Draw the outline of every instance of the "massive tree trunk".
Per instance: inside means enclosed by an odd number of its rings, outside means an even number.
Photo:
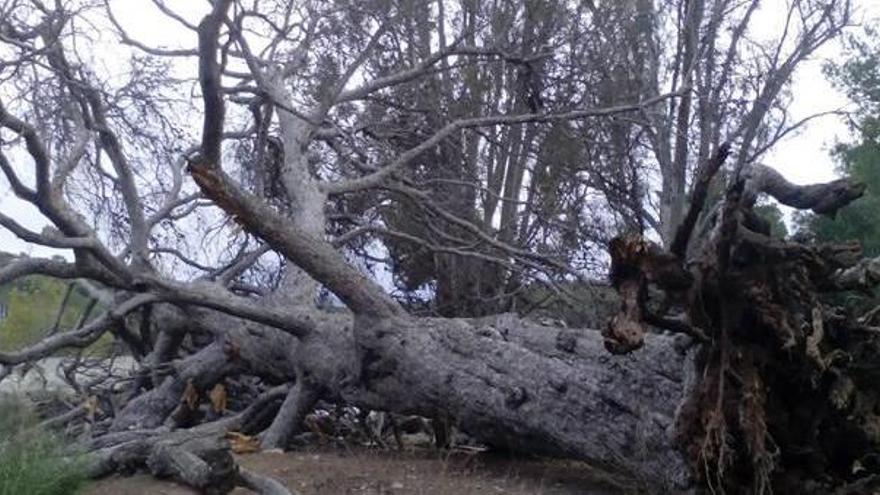
[[[674,339],[659,336],[651,342],[657,344],[635,356],[621,357],[608,355],[597,332],[540,327],[509,316],[476,320],[384,320],[366,323],[370,331],[359,331],[357,341],[362,366],[361,389],[349,397],[377,408],[428,415],[441,411],[449,415],[458,427],[484,443],[523,452],[588,459],[619,468],[665,487],[681,489],[691,482],[683,458],[670,446],[677,406],[685,396],[693,363],[682,346],[677,348]]]
[[[294,385],[281,408],[302,409],[299,400],[313,401],[317,397],[370,409],[432,417],[442,414],[450,417],[457,428],[484,444],[520,452],[590,460],[667,490],[684,490],[694,483],[685,459],[675,448],[674,436],[677,411],[694,383],[694,348],[686,336],[651,335],[645,348],[627,357],[608,354],[599,331],[540,326],[511,315],[471,319],[397,317],[375,319],[330,314],[310,337],[298,342],[279,330],[238,321],[235,326],[226,321],[228,339],[182,361],[178,375],[167,378],[164,384],[131,402],[114,420],[113,431],[159,427],[185,405],[186,383],[196,383],[199,399],[229,371],[246,367],[253,373],[279,382],[297,377],[307,380],[308,393],[304,399]],[[253,370],[254,363],[273,363],[272,369]],[[273,437],[272,447],[287,444]],[[252,337],[258,331],[265,333],[263,339]],[[237,346],[234,354],[222,349]],[[280,343],[288,350],[279,354]]]

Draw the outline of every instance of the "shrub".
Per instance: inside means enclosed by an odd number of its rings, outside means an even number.
[[[75,493],[84,485],[86,478],[83,459],[68,449],[60,436],[36,428],[36,418],[31,408],[22,401],[13,397],[0,395],[0,495],[67,495]]]

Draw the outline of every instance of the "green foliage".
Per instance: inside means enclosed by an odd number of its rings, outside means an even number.
[[[826,67],[826,73],[859,107],[852,124],[858,136],[856,142],[840,144],[832,152],[837,160],[840,174],[866,183],[867,187],[864,197],[840,210],[835,219],[809,214],[803,214],[796,218],[799,231],[815,236],[819,241],[830,242],[852,240],[860,240],[867,256],[880,256],[880,36],[869,30],[864,37],[849,39],[850,58],[841,64],[831,64]]]
[[[619,298],[615,290],[601,282],[597,283],[577,281],[575,282],[564,282],[558,285],[564,290],[561,294],[541,284],[533,284],[525,288],[516,295],[514,309],[523,316],[544,324],[557,326],[561,323],[570,328],[603,328],[618,310]]]
[[[863,34],[848,37],[846,41],[849,56],[841,63],[830,62],[824,67],[824,71],[834,85],[846,93],[850,100],[858,105],[860,115],[876,117],[880,109],[880,33],[873,28],[866,28]]]
[[[8,316],[0,322],[0,349],[14,350],[39,341],[52,326],[67,289],[66,282],[42,276],[29,276],[10,286],[0,289],[0,304],[7,304]],[[61,329],[68,329],[74,325],[87,304],[86,297],[77,292],[73,292],[61,320]]]
[[[757,204],[754,208],[755,213],[770,223],[770,233],[772,237],[783,239],[788,236],[788,231],[783,217],[783,213],[776,204],[773,203]]]
[[[877,140],[877,133],[872,136],[864,136],[861,143],[850,145],[840,145],[835,153],[841,161],[841,171],[852,178],[866,183],[867,187],[864,197],[839,211],[835,219],[814,215],[802,215],[799,219],[800,226],[811,232],[821,241],[833,241],[858,240],[862,243],[865,254],[872,257],[880,255],[880,144]]]
[[[57,436],[35,428],[35,415],[23,402],[0,395],[0,495],[67,495],[76,493],[86,482],[85,459],[65,450],[63,440]]]

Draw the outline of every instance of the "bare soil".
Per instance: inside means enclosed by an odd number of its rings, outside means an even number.
[[[514,458],[507,455],[464,451],[440,452],[424,449],[397,451],[380,451],[362,448],[315,447],[295,452],[264,452],[241,456],[237,459],[243,467],[274,477],[296,493],[304,495],[459,495],[496,494],[529,495],[616,495],[631,492],[606,473],[584,463],[568,461]],[[126,477],[117,476],[95,482],[84,490],[84,495],[147,494],[172,495],[191,495],[198,492],[177,484],[156,480],[144,473]],[[239,488],[233,494],[242,495],[252,492]]]

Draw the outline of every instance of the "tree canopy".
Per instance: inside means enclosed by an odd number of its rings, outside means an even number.
[[[850,117],[850,127],[854,131],[855,141],[837,144],[833,151],[841,175],[853,177],[867,184],[867,192],[863,198],[840,211],[837,218],[833,219],[811,215],[803,215],[798,218],[799,227],[807,234],[816,236],[820,241],[838,241],[859,240],[868,256],[880,256],[880,168],[880,88],[880,38],[875,31],[868,29],[864,35],[850,38],[848,42],[848,56],[844,61],[827,65],[826,71],[832,81],[846,93],[857,107]]]

